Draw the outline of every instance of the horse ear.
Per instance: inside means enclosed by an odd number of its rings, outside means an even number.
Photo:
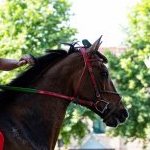
[[[93,51],[98,51],[99,48],[102,42],[101,40],[102,36],[102,34],[99,39],[98,37],[98,41],[97,39],[88,50],[88,52]]]

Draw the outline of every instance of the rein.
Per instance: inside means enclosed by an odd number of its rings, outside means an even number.
[[[0,89],[11,91],[20,92],[26,93],[30,93],[44,95],[55,97],[63,99],[70,101],[74,101],[75,97],[73,97],[69,96],[54,92],[43,90],[42,90],[31,88],[15,87],[3,85],[0,85]],[[92,106],[93,104],[93,102],[86,101],[81,99],[78,99],[78,100],[80,103],[81,104]]]
[[[80,50],[83,57],[85,66],[84,67],[81,75],[74,93],[74,96],[69,96],[62,94],[54,92],[38,89],[31,88],[15,87],[4,85],[0,85],[0,89],[5,90],[19,92],[28,93],[32,93],[37,94],[50,96],[62,99],[68,100],[68,101],[76,103],[82,105],[86,106],[95,107],[96,110],[103,114],[108,107],[109,104],[110,103],[101,98],[101,94],[99,93],[105,93],[114,94],[119,96],[119,94],[115,92],[109,91],[99,91],[98,86],[97,86],[93,70],[91,63],[92,59],[90,59],[88,54],[86,52],[85,48],[81,48],[81,50]],[[91,79],[91,81],[95,91],[96,99],[97,99],[96,102],[90,101],[85,100],[78,98],[78,92],[82,81],[85,74],[86,70],[88,71]],[[104,108],[102,110],[97,106],[100,106],[101,102],[102,103],[104,104]]]

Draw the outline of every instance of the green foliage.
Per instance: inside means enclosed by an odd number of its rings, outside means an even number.
[[[88,133],[89,133],[90,129],[89,130],[87,125],[90,118],[90,120],[96,119],[96,115],[89,110],[84,107],[75,104],[71,104],[68,109],[63,124],[60,135],[60,137],[62,137],[64,142],[66,145],[70,143],[72,138],[77,139],[79,143],[82,142],[78,139],[81,139]]]
[[[129,34],[127,41],[129,46],[134,48],[137,49],[142,49],[146,48],[147,45],[149,45],[150,39],[150,20],[150,5],[149,0],[143,0],[135,6],[132,11],[129,15],[129,24],[130,26],[128,32],[128,36]]]
[[[109,59],[109,66],[111,71],[111,75],[118,87],[118,89],[123,97],[123,100],[127,107],[129,111],[129,116],[128,121],[124,124],[118,127],[117,129],[113,130],[113,135],[118,135],[126,137],[132,139],[141,138],[144,142],[150,140],[150,108],[149,110],[150,104],[150,68],[147,68],[144,62],[144,60],[150,57],[150,19],[150,5],[149,0],[143,0],[135,6],[130,14],[129,20],[130,20],[129,30],[127,42],[129,48],[121,56],[117,57],[108,52],[107,51],[107,56]]]
[[[15,58],[15,59],[19,58],[24,54],[30,53],[31,54],[38,55],[44,53],[44,50],[50,48],[58,46],[61,41],[67,41],[72,40],[74,35],[77,31],[73,28],[70,28],[69,25],[70,9],[71,5],[69,4],[67,0],[6,0],[5,3],[1,4],[0,11],[0,57],[11,58]],[[17,71],[9,73],[2,73],[1,75],[2,82],[9,81],[9,77]]]

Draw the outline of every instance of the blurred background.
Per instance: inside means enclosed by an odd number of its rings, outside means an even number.
[[[148,0],[112,0],[114,1],[106,0],[38,0],[0,0],[0,58],[11,58],[18,59],[25,54],[32,54],[36,56],[42,55],[46,49],[62,47],[61,42],[65,42],[82,41],[82,39],[87,39],[92,43],[100,37],[100,35],[103,35],[103,42],[99,51],[105,55],[109,59],[108,67],[110,71],[110,74],[118,90],[121,94],[129,112],[129,119],[123,124],[114,129],[106,127],[100,119],[94,113],[87,109],[77,105],[71,104],[68,109],[66,115],[59,137],[56,147],[56,150],[73,149],[91,149],[102,150],[106,149],[119,150],[150,150],[150,1]],[[18,74],[24,71],[28,67],[23,67],[10,72],[0,72],[0,83],[2,84],[10,82]]]

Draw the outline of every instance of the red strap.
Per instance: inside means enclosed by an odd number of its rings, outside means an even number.
[[[3,150],[4,141],[4,137],[1,131],[0,134],[0,150]]]
[[[99,93],[98,89],[94,75],[93,70],[91,65],[90,60],[87,53],[86,52],[84,48],[82,48],[81,51],[82,54],[84,59],[85,65],[86,65],[90,75],[92,83],[94,87],[96,93],[96,97],[100,97],[100,93]]]
[[[37,93],[44,95],[52,96],[55,97],[67,100],[72,102],[76,97],[69,96],[62,94],[48,91],[42,90],[37,90]],[[94,103],[91,101],[87,101],[82,99],[78,99],[79,104],[87,106],[93,106]]]

